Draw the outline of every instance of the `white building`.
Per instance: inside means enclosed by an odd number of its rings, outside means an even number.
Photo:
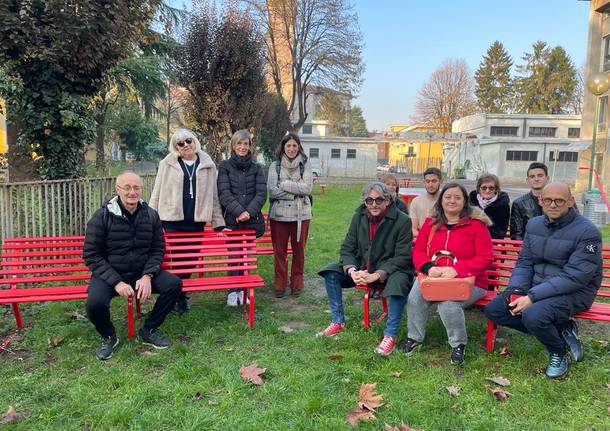
[[[444,152],[444,168],[452,174],[463,173],[467,179],[476,179],[481,173],[486,172],[498,175],[502,181],[524,181],[528,165],[535,161],[545,163],[549,169],[549,175],[556,180],[572,183],[576,180],[579,153],[567,146],[581,142],[580,137],[581,117],[576,115],[533,114],[475,114],[455,121],[452,125],[452,132],[462,134],[460,142],[447,145]]]
[[[376,178],[377,156],[377,150],[379,141],[373,138],[314,136],[305,134],[300,136],[301,143],[311,164],[315,176],[362,178]]]

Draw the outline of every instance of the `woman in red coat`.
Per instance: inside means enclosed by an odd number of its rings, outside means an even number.
[[[451,364],[462,364],[464,360],[464,351],[467,340],[467,334],[463,309],[471,305],[486,294],[487,284],[486,271],[492,260],[492,242],[487,226],[492,223],[483,212],[468,205],[468,194],[465,188],[457,183],[448,183],[443,188],[438,200],[434,205],[432,217],[426,219],[418,235],[413,251],[413,262],[416,270],[433,278],[475,277],[475,284],[470,298],[465,301],[450,301],[430,302],[423,299],[417,279],[409,295],[407,305],[408,337],[401,347],[405,354],[412,355],[424,340],[425,330],[429,309],[435,305],[446,329],[451,349]]]

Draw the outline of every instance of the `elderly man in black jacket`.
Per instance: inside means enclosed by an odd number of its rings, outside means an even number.
[[[143,301],[150,296],[151,292],[158,293],[159,297],[139,333],[141,340],[145,343],[160,349],[167,347],[172,343],[157,330],[171,309],[182,289],[182,282],[180,278],[161,269],[165,248],[162,226],[157,212],[141,200],[142,184],[140,177],[132,171],[125,171],[116,178],[116,196],[94,214],[87,224],[83,255],[85,263],[93,273],[88,289],[87,310],[89,318],[103,338],[102,344],[96,351],[97,357],[102,360],[109,359],[119,342],[113,325],[110,319],[110,301],[115,296],[135,296]]]
[[[600,231],[588,220],[574,211],[574,198],[565,183],[551,183],[544,188],[540,199],[545,215],[533,218],[527,225],[526,232],[519,258],[505,292],[494,299],[485,308],[485,315],[495,323],[533,334],[548,349],[549,359],[545,374],[551,378],[563,377],[568,371],[568,350],[575,362],[583,359],[583,348],[578,336],[578,329],[571,316],[590,309],[601,283],[602,275],[601,239]],[[517,297],[510,294],[522,294]]]

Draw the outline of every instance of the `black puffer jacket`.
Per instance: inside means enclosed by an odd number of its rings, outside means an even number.
[[[143,202],[132,225],[123,215],[116,196],[109,201],[107,205],[97,210],[87,224],[85,238],[83,254],[85,263],[90,269],[94,277],[100,279],[113,286],[121,281],[138,279],[144,274],[157,274],[160,270],[160,266],[164,257],[165,247],[162,225],[157,212]]]
[[[510,199],[507,193],[501,191],[495,201],[484,209],[485,214],[491,219],[493,225],[487,227],[492,238],[493,239],[504,239],[505,236],[508,229],[510,213]],[[469,196],[471,206],[480,207],[477,197],[477,193],[474,189]]]
[[[233,152],[230,159],[221,161],[218,168],[217,189],[224,219],[227,227],[233,229],[255,229],[257,236],[263,235],[265,228],[264,218],[261,210],[267,198],[267,186],[262,167],[257,163],[251,160],[251,153],[244,157],[239,157]],[[250,214],[250,220],[243,223],[237,222],[237,218],[244,210]]]
[[[530,219],[544,214],[542,208],[539,204],[538,198],[531,191],[513,200],[510,217],[510,235],[512,240],[523,240],[527,224]]]

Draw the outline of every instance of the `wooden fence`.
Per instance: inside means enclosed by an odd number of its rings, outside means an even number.
[[[79,179],[14,183],[0,183],[0,238],[39,236],[57,236],[84,235],[86,223],[95,211],[114,194],[115,177],[104,177],[102,178],[83,178]],[[142,199],[148,200],[154,183],[155,175],[151,174],[141,175],[143,182],[143,190]]]

